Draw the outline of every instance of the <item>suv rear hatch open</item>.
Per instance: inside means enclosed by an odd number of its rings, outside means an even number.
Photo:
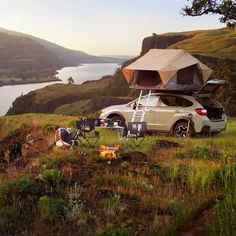
[[[211,120],[217,120],[222,119],[222,115],[224,114],[224,110],[220,103],[214,98],[217,92],[221,86],[228,84],[228,82],[224,80],[219,80],[213,79],[215,80],[211,80],[207,81],[197,93],[195,93],[196,97],[196,99],[207,111],[207,117]]]

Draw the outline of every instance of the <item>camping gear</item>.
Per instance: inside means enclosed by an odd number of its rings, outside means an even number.
[[[76,121],[76,125],[77,129],[76,133],[73,139],[76,140],[77,140],[82,144],[80,145],[86,146],[87,143],[89,147],[93,147],[97,142],[100,138],[99,132],[95,130],[95,127],[98,127],[100,124],[100,119],[94,118],[85,118],[87,119],[82,119],[78,121]],[[92,144],[91,140],[95,140]]]
[[[109,147],[101,144],[101,146],[100,144],[98,150],[99,154],[99,158],[112,159],[117,159],[118,157],[119,144],[115,144],[114,147]]]
[[[191,124],[193,115],[190,113],[188,116],[188,120],[187,133],[187,137],[190,137],[191,133],[190,135]]]
[[[110,119],[106,119],[102,120],[102,122],[99,128],[108,129],[116,131],[118,135],[119,140],[123,140],[123,136],[125,128],[124,126],[121,126],[119,121],[113,121]]]
[[[58,146],[62,147],[67,148],[71,147],[72,143],[72,141],[73,137],[71,128],[58,128],[55,133],[55,140],[56,146]]]
[[[145,138],[147,126],[147,122],[128,122],[127,129],[127,135],[124,136],[124,140],[127,146],[133,149],[136,147],[140,147],[139,146],[143,141]]]
[[[130,86],[130,88],[141,89],[170,90],[179,91],[185,90],[190,91],[197,91],[210,76],[213,71],[197,59],[181,49],[150,49],[147,53],[126,67],[122,70],[125,77]]]

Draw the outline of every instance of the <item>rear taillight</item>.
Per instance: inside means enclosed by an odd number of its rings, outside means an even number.
[[[202,116],[207,116],[207,110],[203,108],[196,108],[195,111],[196,113]]]

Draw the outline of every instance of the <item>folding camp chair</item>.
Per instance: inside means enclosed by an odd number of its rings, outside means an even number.
[[[140,147],[139,146],[143,141],[145,137],[146,134],[147,124],[146,122],[128,122],[127,131],[126,135],[124,136],[124,140],[127,146],[133,149],[136,147]]]
[[[99,132],[95,130],[95,125],[96,127],[99,123],[99,119],[89,118],[77,121],[76,122],[76,126],[77,130],[75,136],[73,137],[74,143],[77,139],[79,141],[81,145],[86,146],[87,143],[89,147],[93,147],[97,142],[100,138]],[[92,144],[91,140],[95,140]]]

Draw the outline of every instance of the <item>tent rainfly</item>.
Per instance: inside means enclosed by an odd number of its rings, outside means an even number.
[[[181,49],[150,49],[147,53],[126,67],[122,70],[125,77],[131,88],[140,89],[153,89],[160,90],[158,89],[175,90],[190,90],[192,91],[197,90],[207,81],[211,74],[212,70],[197,59],[188,53]]]

